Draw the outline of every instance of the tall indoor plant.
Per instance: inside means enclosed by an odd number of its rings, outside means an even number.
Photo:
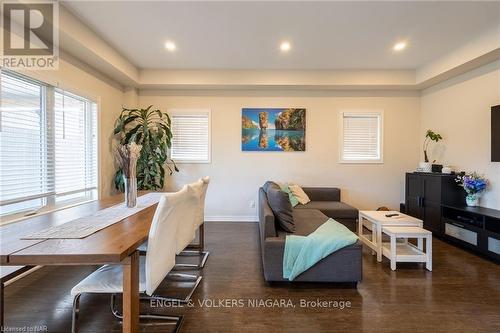
[[[124,108],[116,122],[114,132],[121,145],[126,145],[133,142],[142,146],[137,164],[137,188],[140,190],[159,190],[163,189],[165,181],[165,170],[168,169],[170,176],[174,171],[178,171],[176,164],[168,156],[168,150],[171,146],[172,139],[171,120],[167,113],[154,108],[151,104],[150,106],[144,109],[130,109]],[[119,168],[116,172],[114,182],[117,190],[124,191],[123,169]]]

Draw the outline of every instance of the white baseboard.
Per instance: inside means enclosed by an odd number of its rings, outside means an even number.
[[[241,216],[206,216],[205,219],[206,222],[258,222],[258,217],[256,216],[243,216],[239,215]]]

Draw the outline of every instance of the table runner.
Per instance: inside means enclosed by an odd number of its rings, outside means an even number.
[[[130,208],[126,207],[125,203],[121,203],[98,211],[90,215],[73,220],[60,225],[50,227],[22,237],[20,239],[77,239],[84,238],[96,232],[105,228],[158,203],[162,193],[148,193],[137,198],[137,203],[136,207]]]

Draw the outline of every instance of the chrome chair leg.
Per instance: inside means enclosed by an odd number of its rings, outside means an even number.
[[[174,268],[195,269],[200,269],[204,267],[210,253],[211,252],[205,251],[184,250],[177,255],[180,256],[203,256],[201,261],[199,264],[195,264],[179,263],[175,264]],[[147,252],[145,251],[139,251],[139,255],[141,256],[145,256]]]
[[[178,268],[189,268],[200,269],[204,267],[210,253],[208,251],[188,250],[184,250],[178,255],[181,256],[202,256],[202,260],[201,260],[200,264],[176,264],[175,267]]]
[[[79,303],[81,295],[82,294],[77,294],[74,299],[73,301],[72,314],[72,323],[71,332],[73,333],[77,333],[78,329],[77,330],[77,325],[79,314]]]
[[[182,304],[188,304],[191,299],[196,289],[200,283],[202,279],[202,276],[198,276],[194,275],[177,273],[171,273],[167,276],[169,277],[180,278],[182,283],[183,282],[194,282],[193,286],[189,291],[185,298],[183,299],[172,298],[168,298],[169,300],[174,301],[180,302]],[[167,298],[162,298],[165,299]]]
[[[200,264],[176,264],[175,267],[200,269],[204,267],[206,262],[208,258],[209,252],[204,250],[205,241],[204,236],[205,235],[204,228],[204,223],[199,226],[198,230],[199,236],[199,243],[188,246],[186,250],[182,251],[178,256],[203,256]]]
[[[182,315],[178,316],[173,316],[154,314],[140,314],[139,317],[145,319],[152,319],[169,321],[167,324],[175,325],[174,332],[175,333],[179,332],[181,327],[183,323],[184,318]],[[118,319],[123,320],[123,315],[118,310],[116,306],[116,294],[111,294],[111,301],[110,305],[113,315]],[[139,299],[154,299],[171,300],[167,298],[165,299],[155,296],[144,296]]]
[[[171,273],[167,275],[169,276],[167,277],[176,277],[187,280],[188,281],[196,281],[197,279],[202,277],[203,276],[199,276],[191,274],[175,273]]]
[[[4,288],[5,288],[3,280],[0,277],[0,331],[1,333],[4,329]]]

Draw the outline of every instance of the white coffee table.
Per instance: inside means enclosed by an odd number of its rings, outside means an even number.
[[[382,244],[382,254],[390,260],[390,264],[391,270],[396,270],[396,262],[421,262],[426,263],[426,268],[430,271],[432,271],[432,232],[419,227],[385,226],[382,228],[382,232],[390,237],[390,242]],[[410,239],[417,239],[417,246],[414,245],[407,240]],[[404,239],[404,243],[398,243],[396,239]],[[423,244],[425,238],[426,247],[425,252]]]
[[[382,227],[387,226],[408,226],[423,227],[423,221],[405,214],[395,211],[359,211],[358,234],[359,239],[367,246],[372,249],[372,253],[377,255],[377,261],[382,262]],[[363,226],[367,226],[371,231],[371,235],[367,235],[363,234]],[[400,214],[396,217],[385,217],[389,214]]]

